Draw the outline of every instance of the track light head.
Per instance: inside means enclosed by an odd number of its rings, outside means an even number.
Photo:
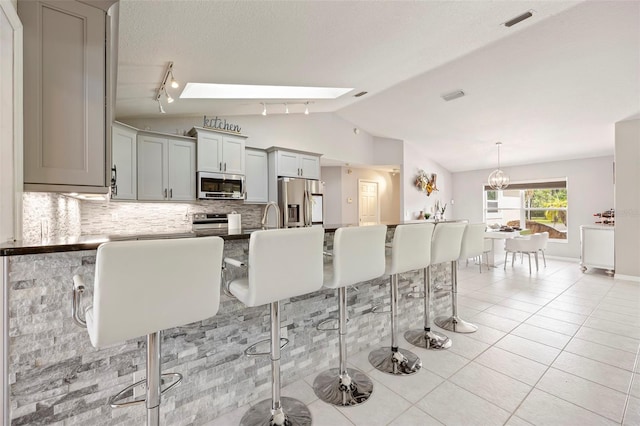
[[[161,114],[165,114],[166,113],[159,98],[157,99],[159,110],[159,111]]]
[[[166,97],[167,97],[167,101],[168,103],[172,103],[174,102],[174,98],[165,91]]]
[[[285,114],[289,114],[288,104],[286,102],[285,105]]]
[[[267,114],[267,112],[266,103],[263,103],[263,110],[261,114],[264,116],[268,115]]]
[[[305,105],[305,109],[304,113],[305,115],[309,115],[308,101],[307,103],[306,101]]]

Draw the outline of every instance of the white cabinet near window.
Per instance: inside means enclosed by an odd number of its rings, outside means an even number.
[[[309,179],[320,179],[320,154],[310,153],[299,151],[282,149],[277,147],[270,147],[267,151],[271,157],[271,163],[274,165],[277,177],[301,177]]]
[[[196,199],[196,149],[195,142],[186,138],[182,138],[141,134],[138,138],[138,200],[157,201],[192,201]]]
[[[588,267],[605,269],[607,274],[613,275],[615,266],[614,259],[614,227],[605,225],[583,225],[580,227],[581,233],[581,259],[580,266],[584,273]]]
[[[116,122],[112,126],[112,153],[111,176],[111,200],[137,200],[137,129]]]
[[[197,127],[193,127],[188,134],[197,138],[197,171],[236,174],[245,175],[245,151],[246,137],[239,135],[232,135]]]
[[[246,167],[245,182],[246,198],[245,203],[268,203],[268,161],[266,151],[258,149],[246,148],[245,153],[245,163]]]

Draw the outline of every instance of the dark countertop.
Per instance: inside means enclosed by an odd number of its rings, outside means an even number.
[[[26,242],[22,241],[10,242],[0,244],[0,256],[10,256],[36,254],[90,250],[95,250],[100,244],[111,241],[143,240],[148,239],[189,238],[208,236],[219,236],[226,241],[233,240],[248,240],[252,232],[262,229],[274,229],[272,228],[247,228],[238,230],[222,230],[214,229],[185,232],[146,234],[91,235],[45,240],[38,242]],[[323,226],[326,232],[333,233],[337,228],[358,226],[354,224],[327,224]],[[419,223],[424,221],[407,221],[399,223],[383,223],[390,228],[394,228],[399,224]]]

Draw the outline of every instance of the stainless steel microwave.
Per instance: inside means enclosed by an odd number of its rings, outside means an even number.
[[[245,199],[245,177],[242,175],[235,175],[218,173],[202,172],[197,172],[197,187],[199,199],[234,199],[241,200]]]

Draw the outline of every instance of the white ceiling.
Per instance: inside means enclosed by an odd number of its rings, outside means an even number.
[[[224,83],[353,87],[354,91],[335,100],[313,100],[309,110],[336,113],[372,135],[405,140],[431,147],[431,159],[453,172],[493,167],[496,162],[495,142],[501,140],[503,166],[613,154],[615,122],[640,114],[640,1],[567,2],[563,1],[423,1],[419,2],[343,1],[227,2],[192,0],[120,0],[120,36],[116,117],[160,117],[154,98],[168,61],[173,61],[175,77],[180,81]],[[228,101],[178,99],[166,107],[167,115],[232,115],[261,113],[263,99]],[[531,9],[535,16],[509,29],[499,24]],[[445,103],[439,95],[458,89],[464,90],[467,96]],[[302,105],[292,105],[290,112],[302,112]],[[352,96],[362,90],[370,92],[359,99]],[[180,89],[172,93],[176,99]]]

